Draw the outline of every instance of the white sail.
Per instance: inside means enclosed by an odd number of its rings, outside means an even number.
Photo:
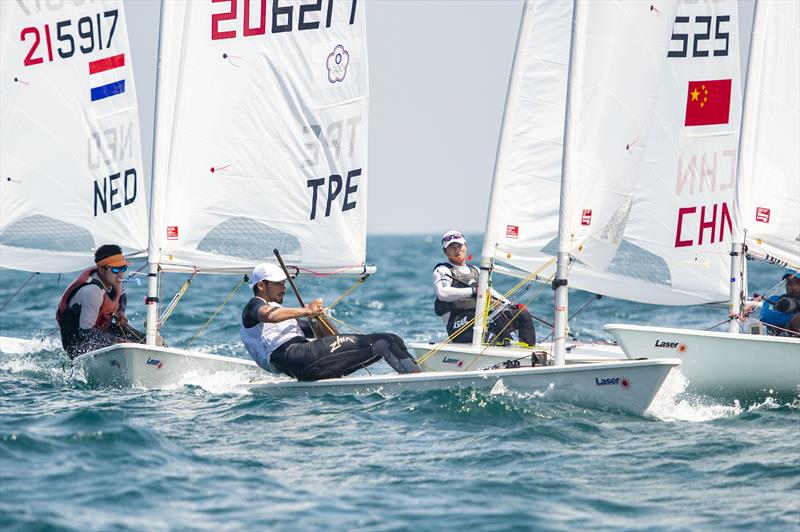
[[[581,174],[574,186],[580,198],[572,204],[570,217],[573,255],[577,258],[570,272],[570,286],[629,300],[663,304],[687,304],[724,300],[727,287],[725,270],[711,268],[726,261],[730,239],[729,225],[722,239],[719,226],[730,205],[740,103],[737,16],[735,1],[680,3],[675,14],[659,2],[644,5],[649,14],[674,22],[670,51],[655,78],[661,79],[652,126],[636,134],[620,120],[599,121],[593,133],[600,151],[582,150]],[[532,3],[528,9],[532,19],[526,47],[519,47],[514,72],[522,77],[517,87],[510,90],[506,113],[505,140],[500,148],[487,229],[485,254],[495,257],[495,270],[520,276],[537,270],[555,255],[560,183],[563,134],[559,131],[559,115],[563,118],[564,98],[556,96],[565,89],[569,43],[567,37],[571,3]],[[685,108],[689,82],[712,79],[732,79],[729,121],[727,126],[686,126]],[[714,237],[707,228],[701,245],[698,240],[700,214],[711,220],[716,205]],[[708,16],[712,22],[711,35],[720,39],[694,39],[695,33],[703,33]],[[607,102],[594,111],[616,104],[624,108],[629,92],[622,91],[619,102]],[[680,221],[682,243],[692,239],[692,246],[676,246],[676,234]],[[630,11],[642,6],[639,2],[625,2]],[[582,131],[590,131],[591,124],[580,120]],[[539,277],[548,278],[555,269],[547,268]],[[621,140],[623,151],[612,158]],[[605,192],[600,196],[593,195],[596,186]],[[609,13],[604,4],[590,5]],[[622,79],[636,71],[632,65]],[[682,207],[696,211],[681,215]],[[681,53],[685,35],[685,54]]]
[[[627,222],[646,144],[645,140],[653,116],[677,1],[643,2],[578,2],[569,79],[563,167],[561,193],[561,222],[566,225],[560,239],[558,248],[597,270],[603,269],[614,257]]]
[[[521,22],[496,162],[484,240],[483,257],[494,258],[496,268],[503,272],[503,264],[527,272],[534,271],[555,254],[555,248],[545,249],[557,234],[564,131],[564,122],[573,2],[544,2],[526,1]]]
[[[0,2],[0,176],[0,267],[40,272],[62,272],[78,270],[93,264],[93,251],[102,244],[117,243],[127,254],[147,249],[148,206],[145,176],[142,166],[137,102],[123,4],[118,0],[100,0],[93,2],[44,2],[21,0],[14,2]]]
[[[746,242],[749,252],[762,257],[768,256],[800,268],[800,68],[800,5],[796,2],[758,2],[751,47],[741,144],[740,163],[733,214],[734,226],[738,234],[737,242]]]
[[[166,270],[196,268],[202,271],[247,271],[257,262],[273,259],[272,248],[280,249],[287,263],[314,270],[334,270],[363,265],[365,257],[367,177],[368,78],[364,4],[356,2],[326,2],[322,4],[250,2],[167,2],[162,6],[161,49],[159,72],[150,258]]]
[[[635,193],[636,198],[624,237],[624,246],[629,252],[629,261],[616,267],[629,277],[646,281],[650,285],[640,300],[655,303],[688,304],[727,300],[734,184],[741,111],[741,84],[737,1],[729,0],[695,2],[682,2],[678,9],[668,60],[668,66],[658,104],[656,121],[649,137],[645,171]]]

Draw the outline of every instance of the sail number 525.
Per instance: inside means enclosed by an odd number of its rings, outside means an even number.
[[[728,31],[724,31],[723,25],[731,22],[731,15],[705,16],[694,16],[694,24],[686,28],[690,23],[690,16],[676,16],[671,40],[681,47],[677,50],[671,49],[668,53],[668,57],[688,57],[690,35],[692,38],[692,44],[691,57],[708,57],[711,51],[703,46],[704,42],[711,40],[711,31],[714,27],[714,41],[723,41],[724,45],[719,43],[713,51],[713,56],[727,56],[729,52],[729,43],[730,35]]]

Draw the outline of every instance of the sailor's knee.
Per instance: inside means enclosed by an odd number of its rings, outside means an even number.
[[[384,335],[390,343],[401,344],[402,346],[403,342],[402,338],[395,334],[391,333],[385,333]]]

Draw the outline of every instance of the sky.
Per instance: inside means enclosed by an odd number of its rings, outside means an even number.
[[[503,110],[523,4],[522,0],[366,0],[370,79],[368,234],[440,234],[451,229],[483,234]],[[159,0],[127,0],[125,6],[140,112],[145,168],[150,168],[158,36]],[[749,34],[752,15],[752,0],[739,0],[741,35]],[[741,38],[744,71],[749,39]]]

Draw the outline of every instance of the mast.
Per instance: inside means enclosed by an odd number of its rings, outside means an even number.
[[[744,277],[744,266],[746,262],[745,249],[745,234],[740,227],[734,227],[732,234],[730,269],[729,314],[729,332],[737,335],[740,331],[740,326],[737,317],[741,314],[743,301],[746,290],[746,281]],[[753,106],[753,102],[748,103],[748,95],[750,88],[750,74],[755,55],[753,47],[754,37],[759,32],[759,3],[755,2],[748,60],[745,76],[745,80],[739,142],[737,150],[737,159],[735,179],[736,183],[734,198],[734,203],[738,204],[740,192],[739,184],[741,180],[742,164],[742,147],[746,138],[753,134],[745,127],[750,112],[749,107]],[[734,217],[734,224],[738,218]],[[734,211],[738,207],[734,205]]]
[[[493,260],[496,243],[496,232],[494,228],[497,209],[494,203],[497,197],[495,192],[500,189],[501,179],[498,169],[505,167],[508,150],[507,142],[511,134],[511,125],[508,118],[510,113],[509,103],[517,101],[521,76],[518,70],[522,65],[519,54],[526,49],[533,12],[528,9],[529,0],[525,0],[523,7],[520,25],[505,103],[500,133],[493,172],[493,182],[490,196],[482,250],[481,255],[472,345],[476,347],[481,346],[486,326],[483,316],[489,299],[489,280],[493,266]]]
[[[159,251],[157,247],[157,236],[155,231],[154,214],[157,205],[156,198],[158,190],[157,183],[160,176],[160,171],[156,172],[158,151],[157,144],[163,133],[159,131],[159,110],[164,93],[159,87],[162,74],[162,54],[165,49],[167,37],[162,30],[164,18],[165,2],[162,2],[160,7],[159,26],[159,45],[157,55],[156,88],[156,97],[154,113],[154,131],[152,137],[152,143],[150,203],[148,216],[149,224],[148,261],[146,308],[146,345],[155,345],[158,336],[159,282]]]
[[[570,255],[570,244],[571,238],[568,217],[569,213],[571,160],[569,155],[570,139],[570,122],[573,114],[572,101],[574,78],[576,26],[579,21],[578,9],[582,10],[583,3],[575,1],[573,9],[569,65],[568,70],[562,165],[559,219],[557,265],[555,278],[553,282],[554,294],[554,316],[553,351],[555,358],[555,365],[564,365],[565,361],[568,320],[568,288],[567,284]]]

